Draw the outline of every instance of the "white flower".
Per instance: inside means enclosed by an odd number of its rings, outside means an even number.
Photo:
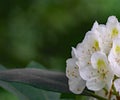
[[[81,69],[80,72],[81,77],[85,80],[87,81],[86,84],[87,88],[91,90],[98,91],[105,87],[107,85],[109,87],[111,87],[112,80],[113,78],[113,73],[112,75],[111,71],[107,58],[105,54],[101,52],[97,52],[93,54],[91,58],[91,66],[86,67]]]
[[[106,25],[100,24],[99,25],[96,21],[94,24],[91,30],[86,33],[85,37],[82,42],[83,43],[79,43],[76,48],[72,48],[72,58],[68,59],[67,62],[66,74],[69,79],[69,87],[72,92],[78,94],[82,93],[82,92],[85,87],[85,85],[90,90],[92,90],[99,95],[101,91],[102,92],[101,96],[105,97],[105,96],[111,100],[114,98],[116,100],[116,96],[113,95],[115,94],[112,94],[115,90],[112,88],[115,87],[117,92],[119,92],[119,96],[120,94],[120,85],[119,87],[120,81],[120,24],[118,20],[115,16],[110,16],[107,21]],[[105,94],[106,90],[107,91],[107,95]],[[117,75],[117,79],[115,78]]]
[[[107,31],[110,35],[110,38],[113,39],[119,37],[120,37],[120,24],[115,16],[110,16],[108,19],[106,26],[107,27]]]
[[[96,31],[99,36],[99,46],[102,52],[106,53],[104,54],[109,54],[109,52],[111,48],[112,41],[110,37],[109,33],[108,33],[105,25],[98,25],[100,26],[96,29],[98,30]]]
[[[100,51],[99,42],[99,37],[97,33],[96,35],[96,29],[98,28],[98,24],[96,21],[93,26],[91,31],[87,32],[85,37],[82,43],[79,43],[76,48],[76,50],[78,61],[75,63],[79,66],[80,70],[82,67],[89,66],[91,65],[91,56],[94,52],[99,51]]]
[[[120,79],[116,79],[114,82],[114,85],[117,92],[119,92],[119,96],[120,94]]]
[[[120,38],[116,38],[113,42],[113,46],[108,57],[109,61],[111,65],[111,68],[115,75],[118,75],[116,76],[120,77]]]
[[[115,38],[120,37],[120,24],[115,16],[110,16],[108,19],[107,24],[105,25],[99,25],[99,28],[98,26],[96,33],[97,31],[97,35],[98,33],[100,38],[99,39],[99,45],[101,49],[101,51],[107,54],[108,55],[112,47],[113,41]]]
[[[77,65],[76,64],[76,59],[77,61],[76,55],[77,57],[76,52],[76,51],[73,47],[72,52],[72,58],[70,58],[66,61],[67,63],[66,72],[66,76],[67,76],[69,80],[68,79],[69,85],[69,87],[70,91],[71,91],[76,94],[78,94],[82,93],[83,89],[84,91],[85,85],[86,85],[84,80],[80,77],[79,73],[79,69]]]
[[[117,92],[119,92],[119,96],[120,94],[120,38],[116,38],[113,42],[113,46],[111,50],[108,58],[111,65],[111,68],[114,73],[118,78],[114,81],[114,86]]]
[[[99,27],[98,23],[96,22],[95,22],[91,31],[87,32],[85,37],[82,43],[80,44],[78,44],[76,51],[76,53],[79,55],[77,56],[78,60],[76,64],[79,66],[79,71],[80,75],[83,79],[87,81],[86,85],[88,88],[88,89],[92,90],[96,90],[94,91],[102,89],[107,83],[105,85],[105,82],[101,81],[101,76],[103,75],[100,75],[101,73],[98,74],[98,70],[92,66],[95,66],[93,65],[92,64],[91,59],[91,55],[92,57],[94,53],[100,51],[99,40],[99,34],[97,34],[97,30]],[[110,81],[108,83],[112,82],[111,81],[111,80],[108,79],[110,78],[106,78]],[[102,79],[105,80],[107,79]],[[98,52],[97,54],[99,54]]]

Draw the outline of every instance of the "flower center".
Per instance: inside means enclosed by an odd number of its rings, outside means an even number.
[[[100,77],[102,80],[106,80],[107,74],[109,72],[106,68],[106,64],[104,60],[102,59],[98,59],[97,63],[98,71],[97,71],[100,76]]]
[[[106,65],[103,59],[98,59],[97,64],[98,70],[100,70],[104,68],[105,66],[106,68]]]
[[[99,49],[99,43],[96,39],[93,44],[93,49],[96,51],[100,50]]]
[[[113,28],[111,36],[112,36],[113,39],[115,37],[118,36],[118,32],[119,33],[117,28]]]
[[[117,45],[115,48],[115,52],[118,53],[120,53],[120,46]]]

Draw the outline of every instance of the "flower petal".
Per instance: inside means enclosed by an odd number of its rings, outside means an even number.
[[[75,61],[76,63],[76,59],[75,58],[71,58],[66,61],[67,65],[66,70],[66,76],[70,79],[72,79],[80,77],[79,72],[79,68],[76,64]]]
[[[82,68],[79,70],[80,74],[80,75],[84,80],[88,80],[91,79],[91,78],[96,76],[97,75],[97,71],[96,70],[91,67],[93,66],[88,66],[83,68]]]
[[[70,80],[69,81],[69,87],[70,91],[71,91],[76,94],[78,94],[82,93],[85,88],[86,84],[85,80],[84,82],[80,77],[78,81],[78,79]]]
[[[77,52],[75,48],[73,47],[72,46],[72,50],[71,54],[73,58],[77,58]]]
[[[114,74],[117,75],[118,77],[120,77],[120,66],[119,63],[117,61],[119,61],[119,59],[117,60],[117,58],[115,57],[115,55],[113,55],[113,51],[110,52],[109,56],[108,56],[108,58],[111,65],[111,69]],[[117,60],[117,61],[116,61]]]
[[[111,37],[111,39],[113,39],[120,36],[120,25],[117,18],[115,16],[111,16],[108,18],[107,25],[106,23],[107,30],[109,33]]]
[[[106,54],[109,54],[109,52],[112,46],[112,41],[110,37],[109,32],[108,33],[105,25],[99,25],[98,30],[97,28],[97,33],[99,36],[99,42],[100,50]]]
[[[106,55],[102,52],[96,52],[92,55],[91,60],[91,61],[93,68],[98,69],[105,69],[108,65],[108,63]]]
[[[97,29],[99,26],[97,21],[95,21],[91,30],[93,31]]]
[[[113,42],[113,46],[111,50],[109,56],[108,54],[108,59],[110,63],[112,71],[113,71],[113,73],[119,77],[120,77],[120,38],[116,38]]]
[[[96,51],[99,51],[100,50],[99,45],[99,39],[98,41],[99,38],[97,34],[93,31],[88,31],[90,32],[87,32],[85,37],[83,41],[83,43],[87,44],[85,45],[85,49],[86,47],[89,54],[90,52],[90,54]]]
[[[88,89],[92,90],[97,91],[101,90],[105,85],[105,82],[101,81],[100,77],[93,77],[95,78],[91,78],[91,79],[87,81],[86,85]]]
[[[119,92],[119,96],[120,94],[120,77],[118,80],[117,78],[114,82],[114,85],[117,92]]]
[[[106,25],[108,26],[112,26],[113,24],[117,24],[118,23],[118,19],[114,16],[110,16],[107,21]]]
[[[113,51],[114,55],[116,55],[120,54],[120,38],[117,38],[113,40],[113,45],[112,49],[114,52]]]

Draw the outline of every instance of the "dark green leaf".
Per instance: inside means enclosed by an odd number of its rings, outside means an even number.
[[[28,98],[28,100],[59,100],[60,94],[58,93],[53,92],[49,91],[45,91],[40,89],[35,88],[29,85],[21,83],[17,83],[13,82],[14,83],[10,83],[18,90]]]
[[[0,87],[1,87],[10,92],[17,96],[20,100],[28,100],[27,97],[18,90],[8,82],[0,81]]]
[[[60,94],[61,93],[49,92],[51,91],[46,91],[39,89],[38,89],[27,84],[16,82],[10,82],[0,81],[0,86],[10,92],[17,96],[20,100],[54,100],[52,99],[57,100],[59,100]],[[7,69],[2,66],[0,66],[1,71],[4,70],[5,70]]]
[[[74,94],[66,93],[62,93],[60,97],[62,99],[75,99],[76,97],[76,95]]]
[[[55,72],[44,70],[32,68],[27,68],[25,69],[17,69],[2,71],[0,71],[0,79],[6,81],[16,82],[20,82],[28,84],[38,88],[48,90],[60,92],[66,92],[64,93],[68,92],[68,93],[70,92],[68,88],[67,81],[67,79],[64,73],[56,72]]]

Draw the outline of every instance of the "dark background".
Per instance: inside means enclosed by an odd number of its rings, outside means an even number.
[[[43,65],[48,69],[56,70],[61,71],[65,71],[66,65],[65,67],[66,59],[70,57],[71,57],[71,46],[75,47],[78,43],[82,41],[86,32],[91,29],[92,26],[96,19],[99,23],[106,23],[108,17],[112,15],[115,15],[119,20],[120,18],[120,0],[0,0],[0,63],[10,69],[13,68],[19,68],[24,67],[29,63],[32,61],[35,61],[42,64]],[[3,99],[4,100],[9,100],[11,99],[7,99],[10,96],[13,100],[12,95],[2,90],[1,89],[0,96],[4,98]],[[5,96],[7,98],[5,99],[4,99]]]

